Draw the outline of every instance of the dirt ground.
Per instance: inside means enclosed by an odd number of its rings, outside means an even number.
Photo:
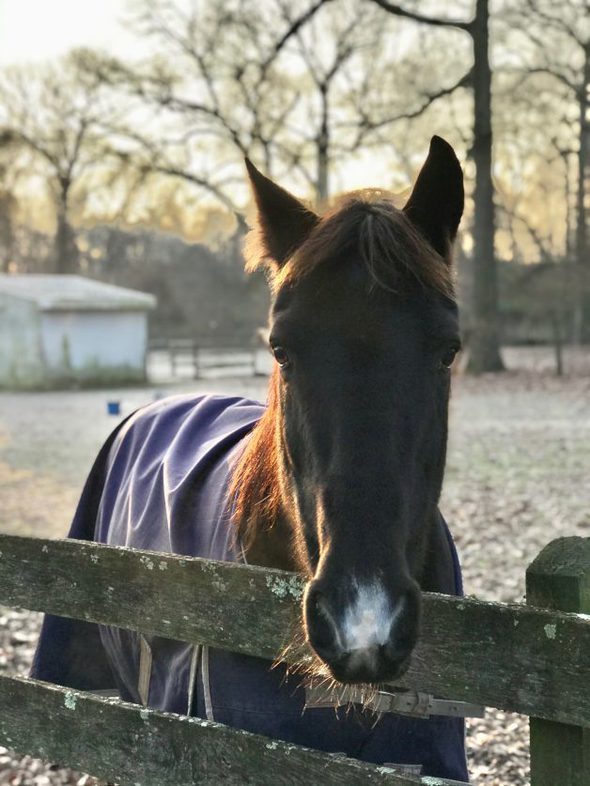
[[[455,536],[463,567],[466,593],[493,600],[522,601],[526,566],[549,540],[562,535],[590,535],[590,357],[579,356],[569,364],[571,374],[559,380],[552,375],[550,354],[536,350],[507,352],[508,362],[520,370],[476,379],[456,376],[451,407],[450,439],[446,478],[441,508]],[[179,386],[118,391],[0,394],[0,531],[61,538],[66,532],[87,472],[101,444],[119,419],[106,413],[107,400],[120,400],[122,415],[166,392],[178,392]],[[489,710],[486,720],[469,722],[468,737],[472,782],[484,786],[528,785],[528,746],[526,718]],[[2,628],[12,625],[11,634],[0,638],[0,669],[25,670],[31,655],[38,616],[29,616],[18,634],[19,620],[0,608]],[[30,759],[19,761],[0,748],[0,783],[29,784],[77,783],[77,777],[37,767]],[[180,389],[232,393],[264,398],[264,378],[184,382]]]

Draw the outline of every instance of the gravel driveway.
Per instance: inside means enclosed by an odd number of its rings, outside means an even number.
[[[590,435],[590,377],[580,375],[559,380],[544,372],[523,371],[474,379],[456,377],[451,412],[451,434],[445,486],[441,507],[453,531],[462,560],[466,593],[493,600],[522,601],[526,566],[550,539],[563,535],[590,535],[589,439]],[[66,533],[84,478],[100,445],[118,420],[106,414],[106,400],[120,400],[123,415],[165,391],[149,388],[121,391],[68,392],[36,394],[0,394],[0,531],[41,536],[61,537]],[[528,731],[525,717],[489,710],[486,720],[469,722],[468,739],[472,780],[482,786],[528,785]],[[25,672],[30,662],[40,615],[0,609],[0,670]],[[91,784],[95,781],[82,775],[49,767],[28,757],[21,760],[0,747],[0,784]],[[221,391],[262,398],[266,382],[260,378],[191,383],[175,389]]]

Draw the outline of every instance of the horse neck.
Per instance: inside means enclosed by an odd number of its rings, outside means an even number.
[[[248,563],[287,570],[298,570],[299,566],[294,549],[294,525],[287,513],[282,494],[281,473],[282,466],[280,436],[281,428],[278,394],[278,380],[275,371],[270,381],[267,409],[251,434],[249,441],[234,470],[229,494],[234,500],[233,521]]]

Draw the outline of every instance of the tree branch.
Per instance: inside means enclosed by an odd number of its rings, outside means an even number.
[[[456,83],[423,97],[422,103],[412,111],[395,114],[379,120],[371,120],[367,115],[359,126],[358,134],[351,146],[351,150],[357,149],[361,142],[367,134],[373,132],[402,120],[413,120],[420,116],[435,102],[454,93],[457,89],[470,87],[472,82],[472,69],[462,76]]]
[[[390,14],[424,24],[437,27],[454,28],[462,30],[471,33],[473,26],[472,22],[463,20],[449,19],[425,15],[410,11],[396,4],[392,3],[387,0],[370,0],[374,3]]]
[[[300,15],[291,21],[290,25],[280,38],[275,43],[268,57],[263,63],[261,67],[261,74],[263,78],[270,66],[290,39],[307,23],[311,20],[322,7],[334,0],[317,0],[309,8]]]

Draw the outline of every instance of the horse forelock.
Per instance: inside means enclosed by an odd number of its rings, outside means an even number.
[[[451,265],[434,250],[402,210],[395,207],[393,195],[387,191],[367,189],[346,194],[321,219],[305,240],[279,269],[270,263],[272,288],[276,291],[285,285],[294,285],[301,279],[328,262],[357,259],[365,266],[372,286],[402,294],[413,284],[417,283],[424,288],[454,300],[454,278]],[[264,258],[260,229],[254,227],[247,239],[245,249],[248,269],[252,270],[270,262]]]

